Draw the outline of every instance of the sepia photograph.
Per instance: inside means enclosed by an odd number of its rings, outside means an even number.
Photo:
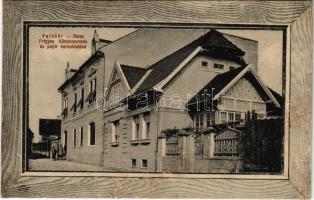
[[[33,1],[3,1],[2,57],[1,122],[1,198],[93,198],[200,199],[310,199],[312,195],[313,85],[313,2],[309,0],[295,1],[241,0],[221,1]]]
[[[285,53],[286,40],[284,30],[277,29],[219,28],[149,27],[60,27],[30,26],[28,37],[29,86],[28,90],[29,104],[29,123],[27,137],[27,170],[32,171],[61,172],[120,172],[164,173],[229,174],[283,174],[284,160],[285,131],[284,127],[285,95]]]

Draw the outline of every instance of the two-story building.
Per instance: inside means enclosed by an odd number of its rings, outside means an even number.
[[[157,172],[163,170],[160,155],[164,155],[163,144],[159,144],[159,138],[166,129],[180,129],[191,127],[198,129],[216,124],[239,120],[244,117],[247,111],[257,111],[262,119],[267,116],[266,104],[272,104],[276,107],[280,107],[279,103],[257,74],[255,66],[249,65],[244,51],[234,44],[218,31],[211,30],[198,38],[146,68],[128,65],[128,63],[121,64],[118,60],[114,66],[107,87],[107,91],[104,116],[104,161],[103,165],[117,171]],[[194,108],[193,104],[199,106],[205,102],[209,102],[208,110]],[[199,98],[196,102],[198,96],[202,97],[208,95],[209,99]]]
[[[269,115],[268,108],[276,108],[281,107],[273,93],[263,82],[257,73],[258,46],[256,41],[221,33],[215,30],[151,28],[141,28],[115,41],[101,40],[96,32],[92,41],[92,55],[76,70],[66,67],[66,81],[59,87],[59,91],[62,95],[62,141],[67,150],[67,159],[79,162],[100,165],[112,171],[151,172],[158,172],[163,171],[163,157],[167,157],[164,149],[166,144],[161,138],[165,130],[191,128],[199,130],[216,124],[229,122],[245,118],[245,112],[254,110],[258,112],[260,118],[265,118]],[[97,95],[103,96],[105,102],[95,102]],[[103,106],[103,111],[96,107]],[[209,149],[218,148],[212,145]]]

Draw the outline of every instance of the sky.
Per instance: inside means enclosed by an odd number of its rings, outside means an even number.
[[[39,139],[38,131],[39,127],[39,118],[46,118],[57,119],[61,112],[61,96],[56,89],[64,82],[64,70],[68,61],[71,68],[77,69],[91,54],[91,41],[94,34],[95,28],[91,27],[71,27],[66,28],[46,27],[31,27],[29,34],[29,126],[35,135],[35,142]],[[271,88],[280,94],[282,93],[282,31],[258,30],[218,30],[222,32],[258,41],[258,72],[266,84]],[[56,48],[54,49],[40,48],[43,39],[43,34],[62,34],[64,39],[72,39],[74,35],[85,35],[83,39],[87,41],[86,49],[66,49]],[[133,28],[111,28],[105,27],[103,28],[96,28],[99,36],[104,39],[111,40],[115,40],[137,30]]]

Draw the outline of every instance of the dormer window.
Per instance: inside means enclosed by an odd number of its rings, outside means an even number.
[[[224,65],[222,64],[220,64],[214,63],[214,68],[217,69],[224,69]]]
[[[202,61],[202,63],[201,68],[204,69],[208,69],[208,62],[206,61]]]

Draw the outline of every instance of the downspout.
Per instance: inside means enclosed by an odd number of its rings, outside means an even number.
[[[156,108],[157,122],[157,136],[156,140],[157,138],[156,143],[155,158],[155,172],[157,172],[157,170],[158,164],[157,166],[158,158],[158,152],[159,154],[158,150],[158,146],[159,142],[158,144],[159,138],[158,140],[159,134],[159,129],[160,131],[159,124],[159,108],[157,107],[156,106],[157,110]]]

